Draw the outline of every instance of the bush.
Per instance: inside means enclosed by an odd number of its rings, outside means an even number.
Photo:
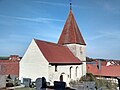
[[[117,84],[112,82],[111,80],[107,80],[97,79],[96,81],[96,85],[97,89],[101,87],[101,86],[106,88],[110,90],[116,89],[117,88]]]
[[[113,90],[111,89],[116,89],[118,85],[115,83],[114,83],[110,80],[109,80],[106,85],[108,89]]]
[[[72,80],[69,82],[70,86],[76,85],[76,81],[74,80]]]
[[[6,87],[13,87],[14,86],[13,83],[6,83]]]
[[[97,89],[102,87],[110,90],[116,89],[118,85],[115,83],[114,83],[110,80],[100,79],[96,79],[96,78],[93,74],[89,73],[87,73],[87,74],[83,76],[80,78],[80,82],[85,82],[83,81],[87,82],[91,81],[89,82],[94,81],[95,81],[95,85]],[[74,83],[76,82],[71,82]]]
[[[80,78],[80,82],[85,81],[95,81],[96,80],[95,76],[91,73],[87,73],[87,74],[83,76]]]

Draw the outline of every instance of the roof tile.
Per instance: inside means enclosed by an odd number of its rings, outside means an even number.
[[[92,73],[94,75],[101,76],[105,76],[116,77],[120,77],[120,65],[106,66],[101,66],[100,71],[97,67],[97,64],[93,65],[89,64],[87,64],[87,72]]]
[[[18,77],[19,73],[19,61],[7,60],[0,60],[0,74],[3,75],[9,75],[9,74],[13,75],[17,75]]]
[[[72,12],[72,10],[70,10],[68,17],[65,24],[61,35],[58,41],[58,44],[68,44],[75,43],[83,45],[86,45],[81,33],[77,24],[75,20],[74,16]]]
[[[72,54],[72,53],[67,47],[53,43],[44,41],[38,40],[35,39],[35,41],[41,51],[45,57],[48,61],[49,63],[54,64],[81,64],[82,62]]]

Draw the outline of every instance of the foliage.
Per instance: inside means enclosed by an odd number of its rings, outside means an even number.
[[[118,85],[117,84],[112,82],[112,81],[109,80],[106,85],[108,89],[112,89],[111,90],[116,88]]]
[[[89,62],[95,61],[94,60],[94,59],[87,57],[86,56],[86,61]]]
[[[70,86],[71,86],[79,84],[79,80],[72,80],[69,82]]]
[[[87,82],[95,82],[96,89],[98,89],[102,88],[103,90],[107,90],[105,89],[110,90],[115,90],[116,89],[118,85],[115,83],[112,82],[114,81],[108,80],[104,79],[106,78],[102,79],[96,79],[96,78],[93,74],[89,73],[87,73],[87,74],[81,77],[80,80],[76,80],[75,82],[75,80],[71,80],[69,84],[71,85],[69,86],[79,85],[80,83]]]
[[[110,90],[116,89],[117,88],[117,84],[112,82],[111,80],[98,79],[96,81],[96,87],[98,88],[102,87],[101,86],[106,88]]]
[[[80,82],[85,81],[95,81],[96,80],[95,76],[91,73],[87,73],[87,74],[83,76],[80,78]]]
[[[92,82],[90,81],[95,81],[96,79],[93,74],[89,73],[87,73],[87,74],[80,78],[80,80],[72,80],[69,82],[70,86],[77,85],[84,81],[87,82],[88,81]]]
[[[15,86],[19,86],[20,85],[20,81],[16,76],[14,79],[9,75],[11,74],[9,74],[6,79],[6,82],[8,86],[12,85]]]
[[[15,80],[13,82],[14,86],[19,86],[20,84],[20,79],[19,81],[16,77]]]
[[[8,60],[10,58],[8,57],[4,57],[0,56],[0,60]]]

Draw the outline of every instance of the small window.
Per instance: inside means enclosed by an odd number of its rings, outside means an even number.
[[[55,65],[55,72],[57,72],[57,65]]]
[[[78,69],[78,65],[76,68],[76,76],[77,78]]]
[[[70,78],[71,78],[72,66],[70,68]]]

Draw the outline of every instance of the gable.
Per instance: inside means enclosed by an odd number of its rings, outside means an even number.
[[[37,62],[38,63],[38,62],[44,62],[45,61],[47,63],[49,62],[45,58],[41,51],[40,50],[36,43],[35,43],[35,40],[33,39],[32,42],[30,44],[26,52],[25,53],[24,55],[20,62],[24,62],[24,63],[36,63]],[[43,61],[43,60],[45,60]]]
[[[31,78],[32,80],[36,80],[36,78],[45,76],[47,79],[48,73],[48,67],[49,63],[48,62],[42,53],[41,50],[40,50],[35,42],[35,40],[33,39],[24,55],[20,62],[20,72],[19,75],[21,80],[23,77],[26,78]]]

